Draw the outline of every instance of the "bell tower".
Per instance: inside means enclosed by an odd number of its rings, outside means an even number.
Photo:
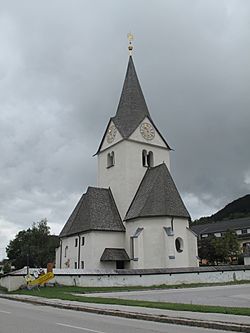
[[[133,47],[132,42],[133,38],[132,34],[128,34],[129,43],[128,47],[129,53],[129,60],[119,103],[115,116],[110,119],[100,145],[96,154],[98,158],[98,187],[111,188],[117,206],[122,219],[124,219],[125,215],[148,168],[164,163],[170,168],[169,152],[171,149],[153,122],[146,103],[136,72],[132,56]]]

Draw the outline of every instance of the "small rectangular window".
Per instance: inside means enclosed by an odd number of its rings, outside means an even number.
[[[84,261],[81,261],[81,269],[84,269]]]
[[[85,237],[82,237],[82,241],[81,245],[83,246],[85,243]]]
[[[65,250],[64,256],[67,257],[68,245],[67,247],[66,245]]]
[[[77,262],[74,263],[75,269],[77,269]]]
[[[115,165],[115,156],[113,151],[110,153],[108,153],[107,158],[107,168],[109,168]]]
[[[78,238],[75,238],[75,247],[79,246],[78,245]]]

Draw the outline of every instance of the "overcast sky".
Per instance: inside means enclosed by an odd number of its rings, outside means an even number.
[[[75,0],[5,0],[0,0],[0,236],[0,260],[4,255],[4,248],[17,232],[46,217],[53,233],[59,233],[81,195],[89,185],[96,185],[96,159],[92,156],[96,151],[109,118],[115,114],[125,74],[128,59],[127,46],[127,33],[131,31],[135,35],[133,59],[152,118],[169,144],[174,150],[171,154],[171,167],[173,176],[188,209],[193,218],[211,214],[232,200],[250,192],[250,51],[250,0],[244,0]]]

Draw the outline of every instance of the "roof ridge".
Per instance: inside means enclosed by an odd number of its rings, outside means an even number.
[[[114,204],[114,206],[119,217],[122,225],[124,228],[125,231],[126,229],[124,225],[119,211],[114,198],[111,188],[109,186],[108,190],[110,194],[110,197]]]

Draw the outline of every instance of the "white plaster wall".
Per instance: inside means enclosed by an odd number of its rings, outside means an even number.
[[[61,247],[60,245],[55,251],[56,251],[55,260],[55,267],[60,267],[60,257],[61,253],[60,255]]]
[[[79,237],[78,235],[74,235],[74,236],[63,238],[61,240],[62,251],[61,252],[62,255],[61,260],[61,268],[75,268],[74,263],[77,262],[78,252],[78,247],[79,246],[75,247],[75,239],[77,238],[79,243]],[[56,261],[56,267],[60,268],[60,248],[57,249],[58,256],[56,256],[56,259],[59,261]],[[68,247],[67,252],[65,257],[65,248]],[[67,263],[69,263],[69,266],[67,266]]]
[[[75,285],[85,287],[125,286],[152,286],[164,284],[169,285],[196,283],[201,283],[212,282],[210,283],[249,280],[250,280],[250,269],[243,265],[242,268],[232,270],[232,266],[229,271],[222,270],[207,272],[202,272],[197,270],[197,272],[182,272],[174,273],[152,274],[134,274],[136,275],[117,274],[112,271],[104,273],[96,272],[85,274],[84,275],[83,270],[75,270],[69,269],[65,270],[58,269],[54,269],[55,278],[50,281],[52,284],[56,282],[63,285],[73,286]],[[9,292],[16,290],[26,283],[24,276],[5,276],[0,279],[0,286],[7,288]]]
[[[175,239],[180,236],[183,240],[184,244],[183,252],[179,253],[175,251],[176,262],[173,267],[189,267],[198,266],[197,255],[197,239],[195,235],[188,229],[189,225],[188,221],[187,219],[175,218],[174,221],[174,235]]]
[[[211,283],[235,281],[236,280],[250,280],[250,270],[245,270],[241,270],[223,271],[203,272],[185,273],[155,274],[143,275],[145,274],[127,275],[104,274],[92,275],[73,275],[65,276],[56,275],[54,281],[60,284],[72,286],[76,285],[88,287],[94,287],[101,286],[99,287],[110,286],[152,286],[164,284],[169,285],[197,283],[205,283],[209,282]]]
[[[190,230],[192,229],[187,228],[187,235],[189,248],[188,255],[188,259],[189,267],[197,267],[199,266],[198,251],[198,247],[197,243],[198,239],[196,235]]]
[[[166,148],[167,147],[166,144],[158,133],[156,129],[149,119],[146,117],[140,124],[137,129],[133,132],[129,138],[129,139],[137,141],[144,143],[148,143]],[[150,123],[155,130],[155,135],[153,139],[151,140],[147,140],[141,135],[140,131],[140,127],[142,123]]]
[[[7,289],[9,291],[14,291],[18,289],[23,285],[26,285],[25,276],[9,276],[9,275],[0,278],[0,286]]]
[[[197,256],[196,237],[188,228],[188,219],[174,218],[174,236],[168,236],[163,227],[171,227],[171,218],[167,217],[155,217],[153,218],[146,218],[125,222],[126,232],[126,248],[128,253],[131,253],[130,237],[134,235],[138,227],[144,228],[138,239],[139,243],[138,256],[138,261],[130,261],[130,269],[139,268],[169,268],[198,266]],[[177,252],[175,245],[175,239],[180,236],[183,240],[184,246],[182,253]],[[170,259],[169,256],[174,256],[174,259]]]
[[[98,187],[111,188],[114,197],[119,211],[122,218],[123,219],[145,173],[148,168],[142,167],[142,150],[146,149],[147,151],[151,150],[154,155],[154,164],[155,166],[165,162],[168,167],[170,163],[169,156],[169,151],[161,147],[150,146],[144,143],[135,142],[127,140],[125,140],[109,149],[108,149],[98,154]],[[107,154],[112,151],[114,151],[115,157],[115,164],[113,167],[107,168]]]
[[[80,241],[80,258],[79,260],[81,269],[81,261],[84,261],[84,269],[114,269],[116,264],[115,262],[106,262],[104,263],[100,261],[101,256],[105,248],[124,248],[125,236],[125,232],[119,232],[91,231],[93,232],[84,233],[80,234],[80,240],[83,236],[85,239],[84,245],[82,246]],[[67,268],[66,263],[70,259],[70,264],[69,268],[74,269],[75,267],[74,263],[77,262],[78,265],[78,260],[79,242],[77,247],[75,247],[75,238],[78,238],[78,235],[62,239],[62,268]],[[60,268],[60,260],[58,255],[58,260],[55,267]],[[68,246],[67,256],[65,258],[65,247]]]

